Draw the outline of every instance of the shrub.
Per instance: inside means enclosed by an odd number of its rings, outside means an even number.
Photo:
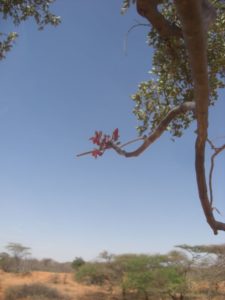
[[[71,265],[74,270],[78,270],[81,266],[85,264],[85,262],[82,257],[76,257],[72,263]]]
[[[110,272],[104,264],[100,263],[86,263],[79,268],[75,274],[75,277],[77,281],[82,282],[88,284],[92,284],[101,285],[105,283],[105,282],[109,280],[109,276],[110,276],[109,272]]]
[[[5,293],[5,297],[4,300],[33,300],[69,300],[68,296],[62,295],[55,289],[51,288],[50,288],[42,284],[36,283],[35,284],[27,285],[27,284],[19,286],[13,286],[8,288]]]

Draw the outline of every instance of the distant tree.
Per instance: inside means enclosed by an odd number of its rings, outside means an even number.
[[[224,282],[225,274],[225,243],[220,245],[193,245],[195,246],[187,245],[180,245],[179,247],[185,250],[191,254],[193,258],[195,265],[193,269],[195,273],[193,279],[197,282],[205,282],[207,283],[203,291],[208,299],[212,299],[217,296],[221,294],[220,285]]]
[[[42,264],[44,269],[47,270],[51,270],[51,268],[54,262],[53,261],[51,258],[45,258],[41,260],[41,264]]]
[[[208,132],[208,118],[209,106],[214,105],[218,97],[218,88],[225,88],[225,16],[225,2],[221,0],[164,0],[123,0],[122,13],[126,11],[132,3],[136,4],[137,13],[146,19],[151,28],[148,37],[148,42],[153,50],[153,54],[151,76],[149,80],[143,82],[138,86],[138,90],[132,97],[135,104],[134,113],[139,122],[138,131],[139,137],[124,144],[120,144],[118,128],[114,130],[112,135],[104,134],[98,130],[91,139],[95,148],[78,156],[90,154],[95,157],[102,156],[107,149],[114,149],[118,154],[128,158],[139,156],[157,140],[164,132],[169,131],[173,138],[182,136],[183,132],[195,121],[196,125],[195,160],[195,169],[199,198],[207,221],[215,235],[220,230],[225,231],[225,223],[217,220],[214,215],[217,210],[214,205],[212,179],[215,157],[225,149],[225,144],[218,146],[211,141]],[[210,168],[208,174],[205,165],[207,144],[212,151]],[[138,141],[142,144],[132,151],[126,151],[125,146]]]
[[[1,22],[8,20],[12,22],[16,27],[22,22],[27,20],[32,17],[35,22],[41,31],[45,25],[50,24],[54,26],[58,25],[60,22],[60,18],[49,11],[49,6],[55,1],[53,0],[0,0],[0,14]],[[11,50],[13,43],[18,35],[16,32],[11,32],[7,34],[0,31],[0,60],[3,59],[8,51]]]
[[[18,243],[9,243],[6,247],[6,248],[10,253],[13,258],[15,265],[15,272],[23,272],[28,270],[25,270],[25,258],[31,254],[30,250],[32,249],[29,247],[23,246],[22,244]]]
[[[101,252],[98,257],[103,260],[109,263],[111,262],[114,256],[111,252],[110,254],[107,250],[105,250]]]
[[[12,260],[9,254],[5,252],[1,252],[3,253],[0,253],[0,267],[3,271],[7,272],[11,272],[10,271],[12,267]]]
[[[79,267],[75,274],[75,277],[77,281],[82,282],[89,285],[102,285],[107,283],[110,279],[113,271],[109,268],[103,263],[93,262],[88,262]]]
[[[71,265],[74,270],[78,270],[79,268],[85,264],[85,260],[81,257],[76,257],[73,261]]]
[[[9,243],[6,247],[6,249],[10,252],[12,256],[17,258],[21,259],[31,254],[30,251],[31,248],[29,247],[23,246],[22,244],[18,243]]]

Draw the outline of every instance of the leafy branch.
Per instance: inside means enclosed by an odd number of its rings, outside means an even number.
[[[207,222],[215,234],[220,230],[225,231],[225,223],[217,221],[214,216],[213,199],[212,177],[215,157],[225,149],[225,144],[217,149],[208,138],[208,115],[209,105],[213,105],[218,98],[217,89],[225,87],[225,42],[225,19],[224,15],[225,5],[224,1],[192,0],[176,0],[172,1],[150,0],[135,0],[137,12],[153,26],[148,35],[150,46],[154,48],[153,58],[152,79],[139,85],[138,92],[132,98],[136,104],[133,112],[142,123],[138,128],[140,136],[136,141],[143,140],[142,144],[135,150],[129,152],[122,149],[132,141],[122,145],[109,136],[107,143],[100,142],[97,149],[85,153],[95,156],[102,155],[107,149],[113,149],[120,155],[127,157],[134,157],[141,154],[167,130],[177,137],[181,137],[183,129],[187,128],[192,121],[196,119],[197,129],[197,136],[195,144],[195,170],[199,197]],[[205,168],[205,150],[208,141],[215,153],[211,156],[211,166],[209,174],[209,180],[207,184]],[[123,0],[123,12],[130,6],[131,1]],[[147,131],[151,133],[143,135]]]

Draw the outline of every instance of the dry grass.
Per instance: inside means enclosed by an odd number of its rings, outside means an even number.
[[[51,287],[57,289],[61,293],[68,296],[73,300],[89,299],[94,300],[109,299],[108,292],[103,290],[103,288],[96,286],[86,286],[75,282],[73,278],[74,276],[73,274],[65,273],[36,272],[25,275],[15,274],[11,273],[7,273],[0,271],[0,300],[4,300],[4,292],[8,287],[13,286],[27,284],[41,283],[47,285],[45,286]]]
[[[48,287],[57,289],[61,294],[68,296],[72,300],[117,300],[122,298],[119,295],[119,291],[117,291],[117,295],[111,293],[107,287],[91,286],[84,285],[76,282],[73,274],[65,273],[38,272],[33,272],[29,274],[24,275],[11,273],[6,273],[0,270],[0,300],[4,300],[4,295],[5,291],[8,287],[20,285],[27,284],[27,285],[37,283],[46,285]],[[197,295],[200,291],[205,289],[209,285],[203,281],[201,285],[192,283],[192,292],[197,293]],[[225,300],[224,292],[225,294],[225,281],[219,285],[219,289],[223,294],[223,296],[218,296],[212,299],[217,300]],[[206,300],[208,297],[199,295],[191,299],[199,300]]]

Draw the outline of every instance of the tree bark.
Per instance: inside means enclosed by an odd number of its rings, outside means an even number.
[[[137,0],[136,5],[137,3],[137,12],[142,16],[146,18],[158,32],[162,38],[170,38],[171,36],[182,37],[182,33],[181,29],[174,24],[172,24],[167,20],[164,17],[158,10],[157,8],[158,4],[162,3],[164,1],[156,0]]]

